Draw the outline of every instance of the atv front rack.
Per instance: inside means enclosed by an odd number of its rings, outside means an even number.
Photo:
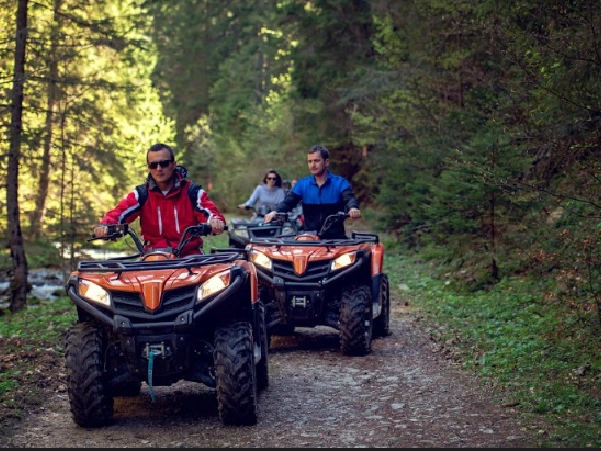
[[[78,271],[85,272],[116,272],[137,271],[171,269],[189,269],[193,267],[224,263],[228,263],[240,258],[240,252],[224,250],[216,253],[189,256],[184,258],[157,260],[151,260],[147,261],[143,260],[128,261],[122,260],[115,260],[81,261],[78,265]]]
[[[378,235],[372,233],[352,230],[352,239],[355,239],[360,241],[364,243],[378,244],[379,243],[379,239]]]

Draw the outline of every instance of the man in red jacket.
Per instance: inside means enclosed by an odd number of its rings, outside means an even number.
[[[189,226],[205,223],[210,223],[214,235],[222,233],[225,225],[225,218],[208,196],[201,186],[186,179],[187,173],[185,168],[176,165],[173,149],[165,144],[159,143],[150,147],[147,153],[147,165],[150,171],[145,183],[138,186],[121,200],[115,208],[106,213],[94,231],[95,237],[105,237],[107,233],[107,225],[130,223],[140,217],[140,231],[146,249],[156,249],[175,248],[178,244],[182,233]],[[202,247],[203,243],[202,238],[198,237],[182,250],[181,256],[203,253]]]

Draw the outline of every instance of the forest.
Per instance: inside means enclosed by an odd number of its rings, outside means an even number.
[[[21,288],[28,272],[22,243],[39,240],[73,246],[89,235],[104,213],[146,177],[145,149],[160,141],[174,146],[178,163],[186,167],[190,178],[204,186],[222,211],[229,212],[246,199],[268,168],[276,168],[287,180],[307,175],[306,149],[315,143],[330,149],[332,171],[350,179],[365,216],[392,239],[386,244],[446,265],[458,287],[468,291],[483,290],[511,276],[526,274],[561,281],[570,287],[554,295],[577,311],[598,313],[601,296],[599,243],[601,226],[599,195],[601,188],[601,3],[593,0],[278,0],[118,0],[0,0],[0,103],[2,176],[0,229],[13,265],[12,276]],[[25,289],[12,293],[24,303]]]

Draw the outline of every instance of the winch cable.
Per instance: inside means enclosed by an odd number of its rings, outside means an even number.
[[[161,352],[157,350],[150,350],[148,354],[148,381],[149,391],[151,399],[151,402],[154,403],[155,401],[155,395],[153,389],[152,380],[153,366],[154,356],[160,354]]]

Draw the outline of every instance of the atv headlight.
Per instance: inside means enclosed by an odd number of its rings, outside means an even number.
[[[356,256],[355,252],[350,252],[352,253],[347,253],[340,256],[331,262],[331,270],[334,271],[344,268],[351,265],[355,260]]]
[[[295,229],[293,227],[289,226],[284,226],[282,230],[282,235],[295,235],[296,233]]]
[[[79,279],[79,285],[78,289],[80,295],[87,300],[96,303],[102,304],[106,306],[110,306],[111,302],[110,293],[103,288],[97,284],[87,280]]]
[[[248,231],[246,226],[242,226],[242,227],[233,229],[233,233],[237,236],[238,236],[242,238],[249,238],[249,236]]]
[[[261,252],[254,250],[253,249],[250,253],[250,258],[253,263],[264,268],[268,270],[272,270],[272,260],[264,254]]]
[[[248,231],[246,226],[240,225],[236,225],[238,226],[234,226],[234,228],[232,231],[233,234],[240,237],[241,238],[248,238]]]
[[[205,282],[197,288],[196,299],[197,301],[201,301],[208,297],[220,292],[224,290],[230,283],[230,271],[229,270],[220,273],[212,277]]]

